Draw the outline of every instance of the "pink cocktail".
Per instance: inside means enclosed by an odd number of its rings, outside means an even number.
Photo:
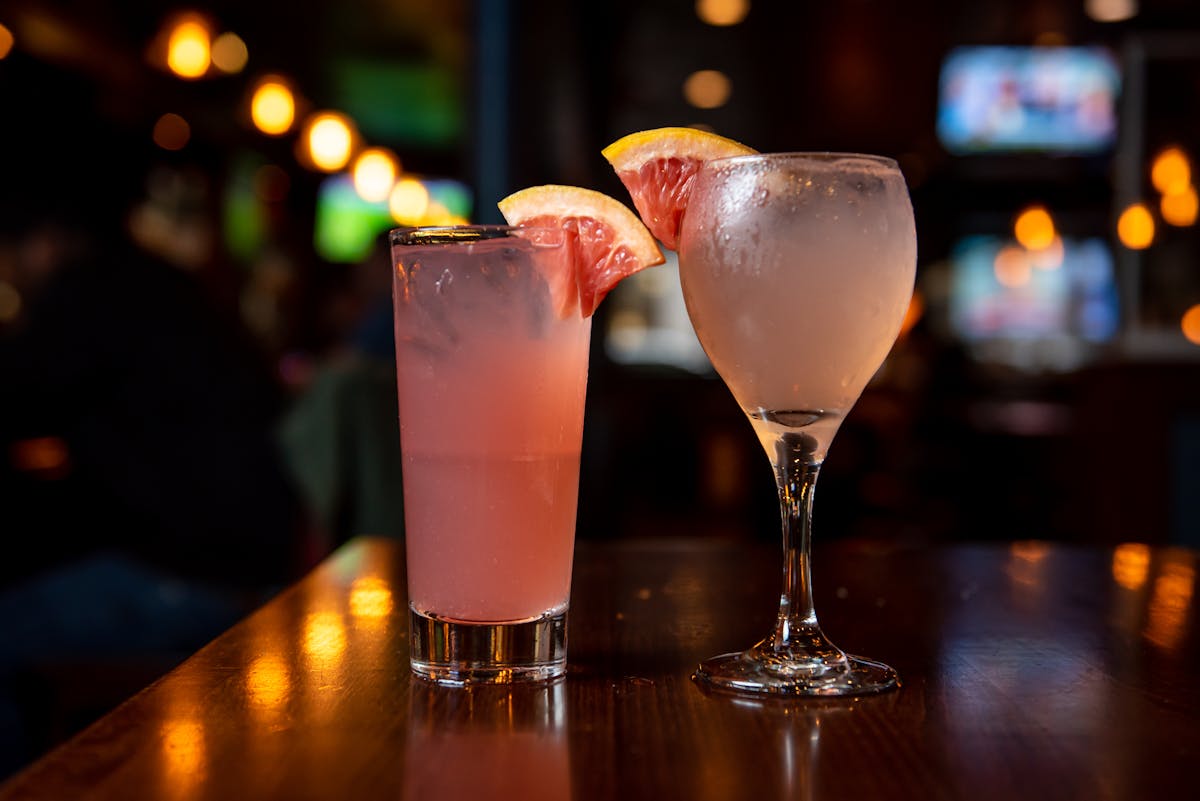
[[[562,231],[499,227],[458,227],[393,231],[395,321],[413,670],[444,684],[554,678],[565,671],[565,618],[570,587],[591,320],[574,315],[559,320],[544,275],[553,274],[566,256]]]

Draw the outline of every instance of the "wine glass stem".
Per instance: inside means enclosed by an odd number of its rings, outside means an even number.
[[[786,649],[798,639],[809,640],[822,639],[814,607],[811,580],[810,561],[813,495],[821,463],[815,456],[817,442],[812,436],[801,433],[785,433],[778,437],[774,463],[781,509],[784,560],[783,587],[778,618],[772,644],[776,650]]]

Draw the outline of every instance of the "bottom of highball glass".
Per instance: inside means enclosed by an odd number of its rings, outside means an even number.
[[[566,611],[531,620],[509,623],[476,623],[443,618],[410,610],[410,662],[412,671],[420,677],[443,685],[462,686],[481,684],[503,684],[552,681],[566,675]]]
[[[692,678],[703,687],[727,692],[802,697],[854,696],[876,694],[897,688],[901,685],[896,671],[887,665],[849,655],[838,666],[781,663],[776,660],[764,661],[752,650],[721,655],[702,662]]]

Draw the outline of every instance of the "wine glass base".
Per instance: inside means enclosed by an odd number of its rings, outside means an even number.
[[[875,694],[898,688],[900,683],[896,670],[884,664],[846,654],[844,663],[838,667],[818,670],[794,669],[781,669],[780,664],[766,664],[749,652],[735,652],[711,658],[700,664],[692,679],[703,687],[726,692],[801,697],[857,696]]]

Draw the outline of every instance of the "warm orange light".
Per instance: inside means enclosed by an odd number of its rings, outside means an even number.
[[[1182,643],[1188,610],[1194,592],[1195,570],[1191,565],[1180,561],[1172,561],[1164,565],[1161,574],[1156,578],[1148,610],[1148,617],[1144,635],[1151,643],[1172,651]]]
[[[1184,227],[1193,225],[1197,219],[1197,215],[1200,204],[1195,187],[1188,185],[1183,191],[1176,193],[1163,195],[1160,202],[1160,212],[1165,222],[1173,226]]]
[[[182,149],[190,139],[190,126],[184,118],[177,114],[169,113],[162,115],[155,123],[152,134],[153,142],[164,150],[175,151]]]
[[[691,73],[685,81],[683,88],[683,94],[688,103],[698,108],[705,109],[711,109],[720,107],[726,104],[731,94],[731,83],[726,75],[716,70],[702,70]]]
[[[14,43],[14,37],[10,30],[2,24],[0,24],[0,59],[4,58],[8,55],[12,48]]]
[[[1055,226],[1052,217],[1044,206],[1032,206],[1020,212],[1014,223],[1014,235],[1017,241],[1027,249],[1036,251],[1050,247],[1053,243],[1056,236]]]
[[[391,613],[394,604],[392,592],[387,582],[380,578],[372,576],[364,576],[354,580],[350,588],[349,605],[351,614],[357,618],[382,618]]]
[[[248,61],[248,50],[244,41],[236,34],[232,32],[224,32],[213,41],[211,51],[211,58],[213,66],[224,73],[233,74],[240,72],[246,65]]]
[[[315,168],[327,172],[334,172],[346,166],[352,155],[354,136],[349,119],[341,113],[330,111],[314,114],[306,125],[305,141],[307,146],[307,154]]]
[[[313,612],[306,617],[304,625],[303,650],[310,660],[323,667],[339,661],[347,645],[344,625],[340,616],[335,612]]]
[[[1026,252],[1019,246],[1009,245],[1000,249],[996,254],[993,265],[995,277],[1000,284],[1009,288],[1018,288],[1026,285],[1030,282],[1032,266]]]
[[[19,471],[38,474],[45,478],[60,478],[70,471],[70,453],[66,443],[61,437],[47,436],[20,440],[11,445],[10,456],[12,465]]]
[[[291,129],[295,119],[295,99],[287,82],[277,76],[266,76],[258,83],[251,100],[251,117],[256,127],[265,134],[276,136],[284,134]]]
[[[287,698],[291,689],[291,682],[287,663],[277,656],[265,653],[255,658],[251,664],[245,680],[245,688],[252,704],[259,707],[274,708],[282,704]]]
[[[175,718],[164,721],[161,727],[161,754],[167,780],[173,789],[183,794],[183,790],[192,788],[205,775],[206,751],[204,727],[198,718]]]
[[[1151,168],[1151,181],[1154,187],[1161,193],[1168,195],[1177,194],[1186,190],[1191,183],[1191,168],[1189,160],[1183,150],[1177,147],[1168,147],[1160,152],[1154,159]]]
[[[1186,310],[1181,319],[1181,327],[1183,334],[1187,340],[1193,344],[1200,346],[1200,304],[1196,304]]]
[[[384,148],[369,148],[361,153],[355,160],[352,172],[353,184],[360,197],[369,202],[382,202],[387,200],[397,177],[398,163],[394,153]]]
[[[695,7],[696,13],[700,20],[707,24],[714,26],[730,26],[735,25],[743,21],[749,10],[749,0],[697,0]]]
[[[401,225],[417,225],[421,223],[429,206],[430,200],[428,190],[421,182],[414,178],[404,178],[396,183],[389,196],[389,211],[393,219]]]
[[[1147,545],[1136,543],[1125,543],[1115,547],[1112,563],[1112,575],[1117,584],[1126,589],[1135,590],[1143,586],[1147,578],[1150,561],[1150,550]]]
[[[922,294],[919,290],[915,290],[909,304],[902,322],[899,336],[903,337],[913,328],[923,315],[925,308]]]
[[[1154,220],[1148,208],[1142,203],[1134,203],[1125,209],[1121,214],[1118,220],[1117,227],[1118,238],[1125,247],[1136,250],[1148,248],[1152,244],[1155,234],[1155,225]]]
[[[199,78],[207,72],[210,62],[210,33],[207,26],[197,18],[189,17],[178,22],[172,29],[168,40],[167,65],[178,76],[187,79]]]

